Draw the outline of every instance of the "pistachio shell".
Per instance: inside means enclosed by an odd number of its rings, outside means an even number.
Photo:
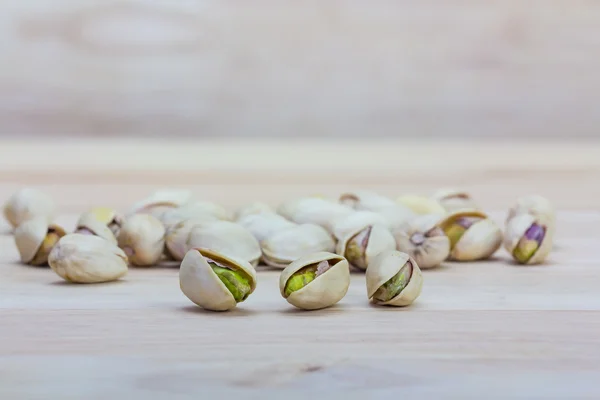
[[[237,304],[235,297],[214,271],[207,259],[214,261],[219,264],[241,273],[246,276],[250,285],[250,294],[256,289],[256,274],[253,267],[246,261],[235,258],[216,251],[205,249],[197,249],[193,248],[187,253],[182,262],[179,273],[180,287],[183,293],[194,303],[199,306],[208,310],[217,311],[225,311],[234,308]]]
[[[47,257],[51,250],[51,247],[55,244],[55,240],[65,235],[65,231],[60,226],[53,224],[48,224],[46,217],[38,217],[27,221],[20,224],[15,231],[14,239],[23,263],[35,265],[43,265],[47,263]],[[52,239],[50,243],[45,243],[47,236],[52,230],[56,237]]]
[[[163,212],[159,218],[167,231],[176,225],[187,220],[193,219],[199,221],[204,221],[204,223],[209,223],[221,220],[216,216],[208,212],[204,209],[197,207],[178,207],[176,208],[171,208]]]
[[[164,189],[153,193],[146,198],[134,204],[128,214],[143,213],[150,213],[157,217],[161,214],[155,210],[163,212],[170,208],[180,207],[191,201],[192,195],[188,190]]]
[[[388,207],[378,210],[378,213],[384,217],[391,231],[394,231],[405,224],[409,221],[417,216],[416,214],[406,207],[402,205],[398,204],[393,206]]]
[[[455,211],[468,209],[475,210],[479,208],[467,192],[454,189],[445,188],[437,191],[432,197],[435,200],[439,202],[446,211],[450,213]]]
[[[123,224],[117,238],[119,247],[125,251],[131,264],[138,266],[148,266],[155,265],[160,259],[163,253],[165,237],[165,229],[162,223],[156,218],[148,214],[134,214],[126,219]]]
[[[115,236],[113,232],[107,224],[111,221],[106,222],[105,220],[98,219],[97,214],[92,212],[88,212],[83,214],[82,214],[77,223],[75,233],[84,233],[82,231],[86,231],[96,236],[98,236],[116,245],[117,241]]]
[[[242,206],[236,210],[235,215],[235,220],[238,221],[247,216],[255,214],[270,213],[275,213],[275,210],[269,205],[265,203],[261,202],[253,202]]]
[[[237,223],[250,231],[259,242],[267,238],[277,232],[297,226],[297,225],[278,214],[272,213],[262,213],[258,214],[250,214],[238,220]]]
[[[438,201],[424,196],[414,195],[405,195],[398,198],[397,201],[400,204],[408,208],[416,214],[423,215],[434,214],[438,215],[442,215],[446,214],[446,210]]]
[[[198,226],[206,226],[216,221],[212,220],[208,221],[204,219],[192,218],[180,222],[167,229],[165,237],[165,244],[168,257],[169,256],[176,261],[182,261],[188,250],[188,240],[192,229]]]
[[[99,237],[91,235],[70,234],[63,237],[53,249],[49,256],[50,267],[61,277],[67,281],[79,283],[96,283],[114,281],[125,275],[128,270],[127,257],[123,251],[114,244]]]
[[[311,224],[301,224],[275,233],[271,235],[266,239],[261,242],[263,257],[263,261],[270,266],[280,268],[285,268],[293,261],[306,254],[323,251],[328,252],[334,251],[335,247],[335,242],[329,233],[323,228],[317,225]]]
[[[282,204],[278,209],[279,214],[298,224],[306,224],[306,223],[319,225],[326,229],[328,232],[332,232],[336,221],[341,218],[349,215],[353,213],[352,209],[346,206],[325,199],[312,197],[310,198],[303,198],[295,201]]]
[[[474,217],[483,218],[479,221],[474,223],[465,231],[457,242],[453,246],[451,241],[450,259],[461,261],[471,261],[485,259],[489,257],[496,252],[502,243],[502,232],[498,226],[482,212],[475,210],[464,210],[451,213],[437,225],[447,233],[447,230],[457,219],[465,217]]]
[[[320,309],[334,305],[342,299],[346,294],[348,290],[350,282],[349,266],[347,260],[340,256],[329,252],[319,252],[308,254],[294,261],[283,270],[280,276],[279,286],[281,295],[291,304],[301,309],[312,310]],[[323,261],[328,261],[332,266],[305,286],[293,292],[286,297],[285,289],[288,281],[293,275],[305,267],[317,264]]]
[[[378,254],[382,252],[396,249],[396,243],[394,238],[388,228],[382,225],[377,224],[373,225],[367,225],[357,228],[350,232],[337,244],[336,253],[346,258],[351,265],[358,269],[365,270],[369,264]],[[360,250],[361,255],[356,260],[351,257],[349,253],[349,244],[354,237],[360,233],[365,233],[366,248]]]
[[[25,221],[37,218],[44,218],[48,224],[51,222],[54,216],[55,210],[55,205],[53,200],[46,194],[36,189],[30,188],[24,188],[19,190],[11,196],[4,206],[4,215],[13,228],[15,228]]]
[[[249,231],[243,227],[235,223],[227,221],[218,221],[209,224],[193,227],[189,235],[187,245],[187,249],[198,248],[210,249],[225,255],[247,261],[253,265],[256,266],[261,255],[261,251],[259,243]]]
[[[214,216],[217,220],[232,220],[232,214],[222,206],[213,202],[207,201],[195,201],[186,204],[180,207],[184,213],[186,212],[193,216],[194,215],[199,215],[206,214]]]
[[[107,226],[111,231],[115,237],[117,236],[124,219],[116,210],[106,207],[96,207],[82,214],[78,221],[77,225],[83,225],[87,224],[89,220],[95,220]]]
[[[333,228],[333,233],[336,239],[340,240],[347,236],[348,234],[368,225],[382,225],[388,227],[390,227],[387,219],[380,213],[372,211],[357,211],[353,213],[337,220]]]
[[[450,250],[450,241],[442,229],[436,226],[439,216],[437,215],[424,215],[411,220],[394,232],[398,250],[407,254],[415,260],[421,269],[426,269],[438,266],[449,256]]]
[[[518,215],[525,214],[529,214],[533,215],[543,222],[549,225],[554,226],[556,218],[555,214],[555,210],[551,202],[545,197],[538,195],[529,195],[518,198],[515,205],[509,210],[507,221]]]
[[[366,277],[367,294],[369,299],[374,303],[383,305],[404,306],[411,305],[421,292],[423,280],[421,272],[416,261],[407,254],[395,250],[381,253],[374,259],[367,269],[365,277]],[[408,284],[395,297],[388,301],[382,302],[373,297],[379,288],[395,276],[408,261],[412,264],[412,272]]]
[[[377,211],[381,209],[396,205],[396,204],[392,199],[374,192],[366,190],[359,190],[353,192],[345,193],[340,196],[340,203],[341,203],[357,210],[362,210]]]
[[[519,214],[510,219],[506,226],[506,230],[504,240],[504,246],[509,253],[519,262],[521,262],[513,254],[521,239],[523,238],[527,231],[534,223],[545,227],[546,228],[543,240],[533,255],[524,264],[538,264],[543,262],[552,249],[553,241],[554,229],[552,225],[547,225],[546,221],[530,214]]]

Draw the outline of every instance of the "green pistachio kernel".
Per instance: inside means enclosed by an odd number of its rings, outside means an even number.
[[[318,263],[307,266],[301,269],[292,275],[288,280],[285,285],[284,294],[286,298],[292,293],[301,289],[328,270],[331,266],[328,260],[325,260]]]
[[[247,279],[244,275],[237,271],[222,267],[210,261],[209,264],[215,273],[231,293],[236,301],[237,302],[241,302],[247,298],[251,291],[251,286]]]
[[[484,218],[476,217],[458,217],[453,223],[446,226],[445,228],[445,232],[449,239],[450,240],[451,248],[454,248],[455,246],[464,234],[473,224],[482,220]]]
[[[367,269],[366,254],[366,250],[370,236],[372,228],[373,227],[369,226],[362,230],[355,235],[350,239],[346,245],[346,250],[344,255],[350,264],[351,264],[362,269]]]
[[[386,282],[377,290],[373,296],[377,300],[383,302],[389,301],[396,297],[401,291],[405,289],[409,282],[411,278],[413,269],[412,264],[409,260],[400,270],[400,271],[391,278]]]

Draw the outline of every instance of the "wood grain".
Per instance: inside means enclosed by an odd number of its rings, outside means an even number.
[[[191,188],[197,197],[224,201],[230,208],[258,198],[273,203],[293,195],[368,187],[393,195],[465,182],[495,221],[502,224],[507,206],[518,195],[538,191],[549,195],[559,207],[556,246],[545,266],[525,267],[512,265],[503,249],[489,262],[445,263],[441,268],[424,272],[424,291],[411,308],[393,309],[368,305],[363,275],[353,274],[349,293],[337,307],[314,312],[298,312],[280,297],[277,286],[278,272],[260,268],[257,291],[234,312],[210,313],[193,306],[178,289],[177,269],[169,266],[131,270],[123,281],[100,285],[67,285],[49,269],[21,266],[11,235],[0,235],[0,399],[94,399],[117,398],[176,399],[242,397],[251,399],[324,397],[407,396],[416,398],[591,399],[600,396],[597,378],[600,368],[600,306],[597,246],[600,242],[598,198],[598,147],[569,144],[519,147],[529,158],[507,157],[500,143],[475,144],[458,159],[451,144],[438,146],[394,143],[347,144],[330,153],[328,143],[246,145],[217,142],[186,144],[158,142],[109,141],[0,143],[0,200],[21,185],[38,185],[51,193],[62,207],[58,222],[71,229],[79,212],[94,203],[123,207],[152,189],[175,182],[175,186]],[[275,173],[276,169],[290,179],[284,183]]]
[[[600,84],[596,76],[600,65],[596,55],[599,44],[600,3],[588,0],[480,1],[476,0],[343,2],[334,0],[297,2],[266,0],[247,1],[121,0],[30,0],[0,5],[1,47],[4,62],[0,75],[0,136],[166,136],[215,137],[220,136],[439,137],[597,137]]]

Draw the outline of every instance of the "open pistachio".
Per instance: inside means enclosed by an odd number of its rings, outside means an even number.
[[[277,232],[297,226],[295,223],[288,220],[279,214],[271,213],[261,213],[257,214],[249,214],[238,220],[237,223],[245,228],[252,233],[255,238],[260,242]]]
[[[278,209],[278,213],[288,219],[298,224],[304,224],[306,223],[320,225],[329,232],[333,232],[333,228],[337,220],[354,212],[351,208],[329,200],[316,197],[307,197],[282,204]]]
[[[373,303],[382,305],[405,306],[411,305],[421,293],[423,280],[422,274],[416,261],[407,254],[395,250],[381,253],[374,259],[367,269],[366,274],[367,296]]]
[[[340,301],[347,293],[350,282],[349,266],[347,260],[338,255],[327,252],[318,252],[303,256],[293,262],[283,270],[280,276],[279,286],[281,295],[291,304],[301,309],[312,310],[325,308],[333,305]]]
[[[128,270],[127,257],[123,251],[114,244],[99,237],[91,235],[70,234],[61,238],[51,252],[48,261],[50,266],[59,276],[68,281],[78,283],[96,283],[114,281],[125,275]]]
[[[440,217],[436,215],[423,215],[408,222],[402,227],[394,232],[398,250],[407,254],[415,260],[421,269],[427,269],[439,266],[442,262],[448,258],[450,251],[450,241],[442,229],[435,225]]]
[[[242,206],[236,210],[234,216],[236,221],[238,221],[245,217],[249,215],[267,213],[275,213],[275,210],[269,205],[265,203],[261,202],[253,202]]]
[[[476,210],[479,208],[467,192],[461,191],[454,189],[441,189],[434,193],[432,198],[442,205],[443,208],[449,213],[460,210],[464,210],[468,209],[472,210]]]
[[[190,202],[192,197],[192,193],[186,190],[170,189],[163,189],[153,193],[146,198],[134,204],[127,215],[136,214],[150,214],[157,218],[159,218],[166,211],[172,208],[180,207]]]
[[[547,222],[530,214],[521,214],[514,217],[507,223],[504,241],[504,245],[506,249],[518,263],[525,264],[537,264],[543,262],[552,249],[553,235],[554,231],[552,226],[547,224]]]
[[[187,243],[187,249],[198,248],[204,248],[213,250],[225,255],[249,262],[251,265],[256,266],[261,255],[261,251],[259,243],[251,233],[243,227],[235,223],[227,221],[218,221],[211,223],[193,227],[190,232]]]
[[[55,205],[53,200],[46,194],[36,189],[30,188],[24,188],[19,190],[11,196],[4,206],[4,215],[13,228],[15,228],[25,221],[37,218],[44,218],[49,224],[52,220],[55,212]]]
[[[148,266],[155,265],[160,259],[163,253],[164,247],[164,243],[165,229],[162,223],[156,218],[148,214],[134,214],[126,219],[123,224],[117,238],[119,247],[124,250],[131,264],[138,266]]]
[[[190,206],[191,207],[186,206],[182,207],[172,208],[163,212],[159,218],[165,227],[166,230],[168,231],[175,226],[180,223],[190,219],[197,220],[201,220],[207,223],[221,220],[217,216],[200,207]]]
[[[485,259],[491,256],[500,246],[502,242],[502,233],[500,229],[485,213],[474,210],[467,210],[463,211],[457,211],[447,216],[437,224],[445,233],[448,237],[450,241],[450,259],[458,261],[469,261]]]
[[[360,270],[366,270],[372,259],[381,252],[396,249],[396,243],[394,238],[387,227],[383,225],[374,224],[376,225],[366,225],[349,232],[346,237],[339,241],[337,245],[336,252],[340,255],[345,257],[351,265]]]
[[[389,228],[388,220],[381,214],[377,212],[364,210],[366,211],[357,211],[341,218],[336,221],[333,230],[333,234],[337,240],[341,240],[351,233],[357,231],[355,230],[370,225],[382,225]]]
[[[261,242],[262,254],[262,259],[267,265],[278,268],[285,268],[293,261],[306,254],[323,251],[329,252],[333,252],[335,248],[335,243],[332,237],[325,229],[320,226],[312,224],[301,224],[274,233]]]
[[[405,195],[397,198],[397,202],[402,205],[408,208],[416,214],[423,215],[433,214],[438,215],[442,215],[446,214],[445,208],[437,201],[433,199],[423,196],[415,195]]]
[[[191,231],[198,226],[206,226],[216,221],[212,220],[206,220],[203,218],[191,218],[180,222],[170,227],[166,230],[165,241],[165,247],[166,255],[171,259],[177,261],[181,261],[189,249],[188,246],[188,242]]]
[[[509,211],[507,218],[507,223],[515,216],[523,214],[530,214],[548,224],[554,226],[556,218],[554,207],[548,199],[539,195],[529,195],[518,198],[515,205],[513,205]]]
[[[219,252],[207,249],[198,249],[194,248],[187,253],[182,262],[179,273],[180,287],[183,293],[195,304],[205,309],[215,311],[225,311],[234,308],[238,303],[246,300],[256,287],[256,274],[253,267],[246,261],[235,258]]]
[[[123,221],[121,217],[117,215],[115,211],[108,208],[95,208],[81,215],[77,223],[75,233],[88,234],[98,236],[115,244],[117,243],[116,236]]]
[[[48,224],[46,217],[38,217],[21,223],[15,231],[14,239],[23,263],[38,266],[47,264],[48,256],[55,245],[66,233],[60,226],[53,224]]]
[[[339,202],[356,210],[362,210],[377,211],[381,209],[396,205],[396,204],[392,199],[374,192],[366,190],[359,190],[357,191],[345,193],[341,195],[339,200]]]

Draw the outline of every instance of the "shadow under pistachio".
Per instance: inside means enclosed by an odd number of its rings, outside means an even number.
[[[260,312],[255,310],[241,307],[236,307],[230,310],[222,311],[216,311],[208,310],[198,306],[191,305],[184,306],[178,307],[178,310],[189,314],[202,315],[200,314],[209,315],[215,315],[227,317],[245,317],[260,314]]]

